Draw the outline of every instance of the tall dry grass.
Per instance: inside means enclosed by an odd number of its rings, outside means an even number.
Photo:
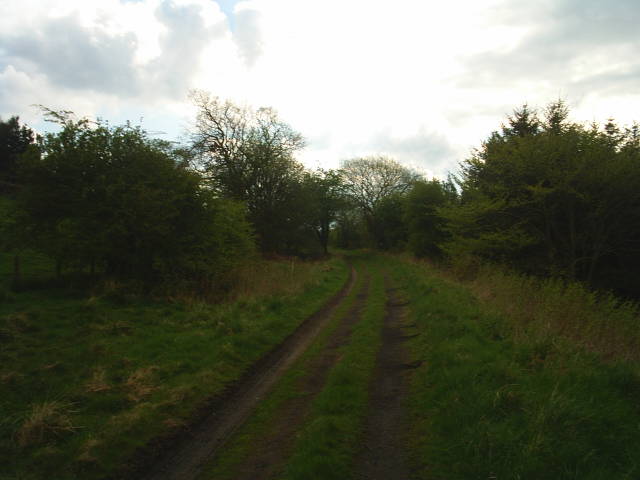
[[[294,295],[301,292],[310,285],[321,281],[322,273],[330,269],[335,268],[330,261],[304,261],[293,258],[282,258],[274,260],[260,260],[246,265],[238,270],[225,300],[232,301],[239,299],[250,299],[278,295]]]
[[[527,341],[542,341],[562,337],[590,352],[597,354],[608,360],[640,362],[640,306],[636,303],[623,300],[608,292],[593,291],[580,283],[557,278],[541,278],[520,274],[503,267],[480,262],[472,259],[461,259],[446,267],[438,266],[426,261],[420,261],[430,272],[467,286],[480,301],[505,316],[516,340]]]
[[[41,443],[53,437],[72,432],[78,428],[73,425],[71,418],[72,411],[71,404],[59,401],[47,401],[32,405],[30,410],[25,417],[20,427],[16,433],[18,444],[23,447]]]

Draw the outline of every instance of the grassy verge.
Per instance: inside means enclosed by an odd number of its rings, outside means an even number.
[[[214,459],[211,463],[198,478],[223,480],[236,477],[238,469],[247,458],[251,456],[253,450],[277,427],[273,424],[274,418],[283,404],[292,399],[307,394],[299,389],[299,381],[307,376],[310,363],[320,355],[329,338],[353,306],[356,296],[363,291],[364,283],[364,270],[359,264],[358,269],[358,278],[350,293],[335,311],[327,326],[304,354],[298,359],[278,382],[272,391],[264,401],[259,404],[256,410],[245,424],[236,432],[231,440],[224,446],[224,454]]]
[[[518,274],[493,265],[477,265],[470,278],[464,282],[481,302],[505,315],[510,321],[514,337],[528,339],[534,337],[541,339],[560,336],[583,349],[612,360],[640,362],[640,331],[638,327],[640,319],[640,311],[637,304],[617,298],[611,294],[592,291],[580,283],[564,281],[560,279],[544,279]],[[465,278],[465,273],[454,268],[451,273],[457,278]]]
[[[394,270],[397,281],[402,282],[411,301],[412,315],[421,334],[408,342],[415,358],[426,362],[414,373],[410,403],[413,418],[412,451],[421,478],[438,479],[468,479],[487,478],[510,479],[623,479],[640,477],[640,408],[637,400],[640,393],[640,379],[636,363],[610,360],[606,362],[570,335],[534,334],[535,327],[530,321],[527,329],[515,328],[518,318],[504,316],[486,299],[479,303],[469,289],[438,277],[438,273],[423,265],[399,263]],[[511,298],[514,303],[525,302],[527,298]],[[525,297],[537,294],[531,291],[520,293]]]
[[[287,479],[299,479],[320,478],[328,480],[350,478],[353,459],[358,447],[357,441],[360,435],[368,404],[368,390],[375,363],[376,354],[381,342],[380,333],[385,311],[386,298],[384,284],[379,262],[375,261],[367,262],[371,269],[372,277],[367,302],[362,318],[354,328],[350,343],[344,347],[340,362],[332,369],[322,392],[316,397],[309,420],[303,429],[296,445],[294,453],[288,463],[282,478]]]
[[[153,438],[179,427],[189,420],[197,408],[235,379],[252,363],[286,336],[307,316],[317,309],[344,284],[348,272],[343,260],[292,265],[280,262],[264,264],[264,271],[252,273],[278,279],[285,291],[255,289],[236,301],[217,305],[210,305],[193,301],[168,303],[141,299],[120,293],[90,296],[62,289],[13,293],[0,307],[0,478],[43,478],[55,471],[58,479],[99,478],[117,468],[137,449]]]

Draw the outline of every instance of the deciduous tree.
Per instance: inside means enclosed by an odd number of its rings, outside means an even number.
[[[236,105],[229,101],[224,101],[207,93],[198,91],[191,94],[198,111],[195,128],[193,132],[193,146],[199,155],[199,166],[209,180],[212,188],[222,196],[244,202],[264,251],[279,251],[287,248],[288,239],[294,237],[302,222],[300,205],[296,203],[305,168],[292,156],[305,145],[304,139],[287,124],[280,120],[276,112],[270,108],[253,109]]]

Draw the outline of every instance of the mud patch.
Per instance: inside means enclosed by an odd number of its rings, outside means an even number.
[[[314,399],[323,389],[328,375],[332,368],[340,359],[340,348],[348,343],[355,325],[360,318],[367,301],[369,278],[366,278],[354,303],[341,322],[330,335],[321,351],[312,357],[304,367],[304,374],[296,382],[297,395],[287,400],[280,405],[269,423],[269,427],[265,435],[256,440],[249,457],[244,460],[233,478],[239,480],[271,479],[277,477],[290,455],[295,444],[296,436],[309,416]]]
[[[387,286],[388,297],[386,314],[382,331],[382,344],[378,354],[372,383],[370,387],[370,404],[368,417],[365,423],[362,448],[355,460],[355,478],[371,480],[406,480],[411,477],[406,456],[406,447],[407,419],[405,403],[409,393],[411,370],[419,366],[409,362],[409,357],[403,345],[404,341],[412,336],[404,334],[402,323],[406,314],[407,302],[401,297],[397,288]]]
[[[305,320],[285,341],[256,363],[243,377],[220,396],[212,401],[209,407],[192,425],[173,436],[163,439],[156,445],[151,446],[148,452],[143,452],[137,461],[115,478],[131,478],[151,480],[192,479],[197,476],[205,464],[244,421],[282,375],[309,346],[319,333],[327,324],[336,308],[350,292],[355,282],[356,274],[352,268],[350,277],[344,287],[319,311]]]

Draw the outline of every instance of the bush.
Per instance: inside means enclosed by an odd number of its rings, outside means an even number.
[[[147,286],[160,284],[210,289],[253,252],[253,239],[242,205],[219,199],[203,185],[203,177],[188,167],[183,152],[176,150],[168,143],[150,139],[144,131],[130,126],[111,127],[103,123],[91,124],[88,120],[72,121],[67,114],[49,112],[62,126],[61,132],[46,134],[39,152],[31,151],[21,159],[20,178],[22,186],[15,208],[23,213],[11,231],[30,233],[22,236],[36,249],[55,259],[59,270],[64,266],[79,270],[102,271],[112,278],[138,281]]]

